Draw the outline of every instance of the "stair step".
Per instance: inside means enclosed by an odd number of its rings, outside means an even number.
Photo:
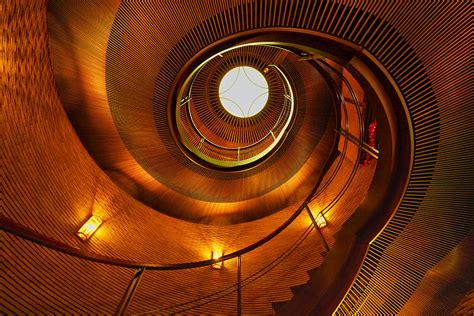
[[[311,289],[311,285],[309,284],[310,280],[318,274],[319,270],[319,266],[314,268],[307,271],[308,277],[309,275],[309,280],[305,283],[293,286],[290,287],[293,296],[297,296],[304,295],[307,291]],[[293,297],[292,299],[285,301],[274,302],[272,303],[273,313],[275,315],[278,313],[282,312],[282,310],[286,310],[283,308],[293,300]],[[328,255],[329,251],[321,251],[320,254],[322,257],[326,257]],[[327,236],[333,239],[335,238],[332,236]]]
[[[319,271],[319,267],[317,267],[313,269],[307,271],[308,276],[309,274],[310,279],[314,277],[318,272]],[[308,280],[307,284],[309,282]]]
[[[291,290],[294,296],[299,295],[305,292],[309,287],[310,286],[306,283],[305,283],[303,284],[302,284],[290,287]]]
[[[285,305],[290,301],[281,301],[279,302],[274,302],[273,301],[272,306],[274,313],[274,314],[278,312],[282,309],[284,305]]]

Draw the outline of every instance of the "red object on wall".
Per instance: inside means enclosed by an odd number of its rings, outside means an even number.
[[[377,125],[377,121],[375,120],[369,124],[368,131],[368,145],[375,148],[376,131]],[[372,156],[370,154],[366,153],[364,153],[364,159],[361,165],[364,166],[370,165],[372,158]]]

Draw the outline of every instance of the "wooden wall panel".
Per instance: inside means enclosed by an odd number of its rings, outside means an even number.
[[[133,270],[99,264],[86,261],[51,250],[1,231],[2,247],[1,254],[2,262],[0,267],[1,275],[1,300],[0,309],[1,313],[18,315],[23,314],[31,315],[36,314],[110,314],[114,313],[126,288],[133,275]]]
[[[359,312],[364,313],[380,312],[385,313],[398,313],[407,301],[424,275],[452,249],[456,246],[474,225],[474,219],[472,215],[473,201],[467,189],[473,182],[473,165],[467,162],[472,155],[473,130],[470,126],[474,112],[472,107],[473,91],[468,78],[473,76],[466,70],[473,66],[469,55],[469,38],[467,25],[469,13],[467,1],[443,3],[404,3],[400,5],[386,3],[368,4],[354,6],[386,19],[407,42],[397,42],[386,26],[375,24],[366,32],[349,38],[364,47],[378,58],[397,82],[405,98],[414,124],[415,140],[415,161],[409,186],[398,211],[379,237],[372,242],[367,257],[353,286],[337,311],[338,314]],[[463,271],[471,276],[473,272]]]
[[[339,308],[338,313],[397,313],[408,301],[425,274],[459,243],[473,226],[473,201],[471,195],[474,171],[472,161],[473,139],[472,120],[473,116],[472,61],[469,28],[470,2],[414,2],[314,1],[310,2],[288,1],[271,2],[257,1],[247,5],[232,7],[226,14],[235,18],[220,20],[217,16],[200,28],[217,28],[219,36],[245,29],[267,26],[293,26],[322,31],[348,40],[363,47],[378,59],[398,83],[414,121],[416,154],[412,178],[402,205],[387,228],[372,245],[365,263],[350,292]],[[82,146],[65,114],[57,94],[48,54],[45,3],[38,1],[5,1],[2,14],[2,135],[1,139],[2,197],[1,214],[34,230],[73,246],[94,252],[127,258],[165,262],[207,259],[215,239],[223,243],[226,251],[243,246],[264,236],[280,222],[288,213],[237,227],[237,234],[226,229],[186,223],[155,212],[137,202],[114,185],[97,166]],[[7,234],[2,233],[2,263],[2,294],[6,313],[56,313],[73,310],[73,306],[85,313],[111,313],[129,276],[129,271],[113,270],[57,254]],[[73,234],[90,213],[92,208],[107,219],[102,230],[87,244],[80,243]],[[77,296],[76,281],[88,280],[91,269],[102,277],[94,283],[90,296]],[[105,293],[102,287],[108,274],[118,276]],[[275,285],[282,273],[277,273],[265,286]],[[184,284],[184,279],[177,278],[168,290]],[[282,287],[277,296],[288,297],[288,287]],[[168,243],[168,235],[180,238],[179,242]],[[217,302],[214,308],[202,309],[208,312],[220,312]],[[291,244],[289,237],[280,244],[281,249]],[[66,295],[60,296],[53,290],[59,286]],[[209,12],[194,9],[203,19]],[[261,264],[266,259],[263,255],[254,259]],[[97,308],[99,295],[104,309]],[[42,266],[37,258],[48,258]],[[191,19],[186,29],[190,29],[195,21]],[[77,267],[76,274],[66,268]],[[298,236],[299,230],[288,233]],[[153,248],[161,251],[149,252]]]
[[[469,273],[472,268],[472,258],[474,258],[474,228],[454,249],[437,264],[430,269],[423,277],[413,294],[399,313],[404,314],[416,315],[425,314],[448,314],[458,309],[456,305],[463,305],[468,306],[467,301],[464,305],[462,301],[467,292],[474,290],[474,275]],[[474,310],[474,300],[470,305]],[[468,314],[467,309],[463,313]]]
[[[239,225],[223,227],[194,224],[168,217],[140,204],[113,184],[90,157],[75,134],[57,95],[48,54],[45,3],[7,2],[3,27],[4,33],[2,63],[5,73],[4,103],[2,107],[2,215],[39,233],[84,251],[126,259],[159,263],[182,262],[207,259],[213,247],[218,247],[229,253],[263,237],[288,217],[292,209],[281,212],[274,217]],[[2,232],[2,291],[5,313],[19,314],[44,313],[113,313],[132,275],[132,271],[95,264],[60,254]],[[207,269],[165,275],[155,272],[147,273],[131,311],[139,311],[166,307],[158,300],[152,299],[154,294],[173,293],[177,304],[208,295],[210,291],[232,281],[235,270],[230,262],[216,279],[216,284],[206,283],[211,272]],[[248,286],[245,299],[258,301],[257,305],[246,304],[246,311],[269,312],[272,300],[292,297],[288,287],[304,280],[306,270],[317,266],[321,261],[320,252],[321,242],[314,238],[307,238],[314,247],[303,247],[303,252],[280,263],[277,271],[286,271],[291,268],[291,277],[281,282],[282,273],[274,272],[257,279]],[[308,219],[303,217],[304,224],[295,224],[259,254],[246,256],[244,277],[265,266],[270,255],[274,257],[289,247],[309,224]],[[101,216],[106,220],[100,230],[86,243],[81,242],[73,235],[92,212]],[[234,307],[230,299],[224,298],[217,303],[203,305],[199,310],[205,312],[220,312],[225,305],[230,313]],[[91,287],[85,295],[77,291],[82,282],[89,282]],[[271,288],[269,295],[260,297],[260,289]],[[334,218],[332,228],[336,230],[339,224]],[[339,211],[352,213],[353,208]],[[201,285],[186,291],[180,289]],[[100,274],[98,279],[88,279]]]
[[[8,2],[6,8],[3,64],[5,68],[6,79],[5,102],[2,109],[3,120],[2,131],[2,171],[5,175],[4,205],[2,215],[49,237],[54,238],[71,246],[97,253],[131,260],[167,263],[206,260],[216,239],[227,253],[245,246],[260,239],[274,229],[292,213],[294,206],[265,219],[239,225],[219,226],[195,224],[169,217],[148,208],[120,190],[100,169],[91,158],[80,142],[64,112],[57,94],[48,54],[46,27],[46,9],[43,3],[26,3]],[[104,219],[104,224],[96,235],[85,245],[73,235],[92,213],[99,215]],[[169,243],[166,236],[179,236],[181,242]],[[153,250],[159,248],[160,252]]]
[[[455,315],[466,315],[473,314],[474,312],[474,290],[470,290],[468,294],[459,301],[457,305],[451,312]]]

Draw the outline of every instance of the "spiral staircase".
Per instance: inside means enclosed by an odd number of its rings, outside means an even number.
[[[200,1],[143,3],[109,0],[68,3],[61,1],[6,1],[2,6],[2,206],[1,211],[2,245],[1,312],[5,314],[293,314],[474,313],[472,260],[474,245],[472,135],[473,97],[469,34],[469,2],[435,3],[377,3],[354,1]],[[226,74],[240,66],[255,69],[268,84],[268,99],[261,111],[244,118],[226,111],[219,86]],[[104,224],[84,243],[74,235],[91,214],[101,218]]]

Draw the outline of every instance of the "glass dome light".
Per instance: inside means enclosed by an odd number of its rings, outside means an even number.
[[[243,118],[247,118],[258,114],[265,106],[267,102],[269,94],[268,84],[263,74],[253,67],[245,66],[241,66],[232,69],[225,74],[219,85],[219,95],[220,101],[225,110],[232,115]]]

